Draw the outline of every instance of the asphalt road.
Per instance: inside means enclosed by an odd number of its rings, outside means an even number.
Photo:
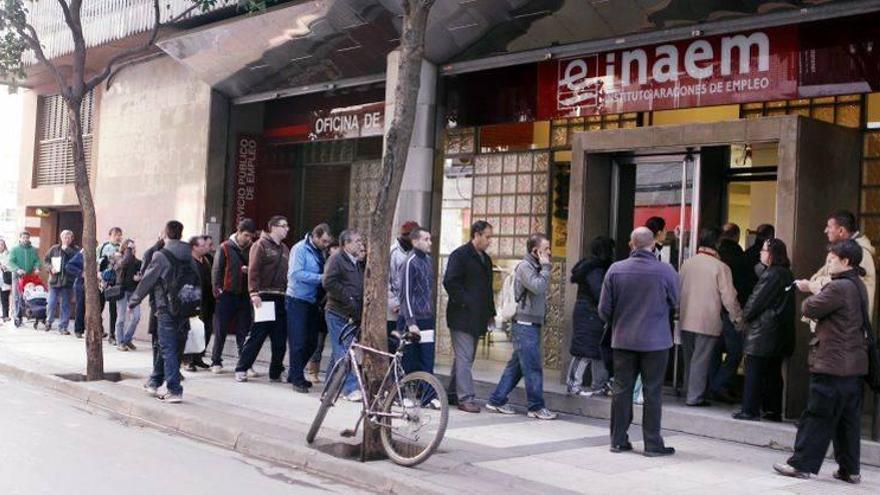
[[[343,483],[287,467],[244,456],[237,453],[157,430],[125,424],[122,420],[42,390],[0,376],[0,495],[136,495],[173,494],[242,495],[367,493]]]

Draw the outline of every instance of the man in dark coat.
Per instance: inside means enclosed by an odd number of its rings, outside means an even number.
[[[721,354],[718,355],[717,370],[710,379],[709,392],[710,398],[723,402],[732,403],[737,402],[732,392],[735,386],[736,373],[743,356],[743,334],[738,331],[725,313],[722,317],[723,323],[722,332],[723,350],[726,356],[721,363]],[[724,225],[717,250],[720,258],[731,270],[733,285],[737,293],[737,299],[741,307],[747,302],[757,281],[754,266],[746,253],[739,244],[741,232],[739,226],[733,222]]]
[[[449,258],[443,284],[449,296],[447,308],[447,323],[450,329],[454,358],[451,374],[451,381],[448,389],[451,400],[457,400],[459,409],[466,412],[479,413],[480,407],[474,402],[475,394],[472,371],[478,340],[485,334],[495,315],[493,284],[492,260],[486,252],[493,236],[493,227],[486,221],[476,221],[471,228],[471,241],[453,251]]]

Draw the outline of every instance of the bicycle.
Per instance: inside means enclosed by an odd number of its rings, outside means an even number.
[[[364,420],[379,428],[382,446],[388,457],[397,464],[410,467],[420,464],[429,458],[441,443],[448,422],[448,401],[445,390],[439,380],[430,373],[416,372],[405,374],[401,362],[405,347],[419,342],[419,335],[408,332],[402,336],[400,345],[395,353],[389,353],[359,344],[357,338],[359,327],[349,320],[339,336],[340,345],[351,339],[351,344],[344,355],[333,365],[320,400],[320,405],[306,438],[308,443],[313,443],[327,413],[339,398],[346,378],[351,370],[355,374],[361,395],[361,414],[354,427],[342,432],[343,437],[354,437]],[[376,354],[390,359],[389,367],[376,394],[371,398],[367,393],[362,372],[363,352]]]

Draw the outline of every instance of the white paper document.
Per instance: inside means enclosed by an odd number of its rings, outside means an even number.
[[[54,273],[60,273],[61,271],[62,258],[60,257],[52,257],[51,260],[52,269]]]
[[[265,322],[270,322],[275,321],[275,305],[274,301],[263,301],[260,308],[254,307],[254,323]]]

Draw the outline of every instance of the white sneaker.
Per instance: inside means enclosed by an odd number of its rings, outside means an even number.
[[[512,415],[516,413],[514,409],[508,404],[500,405],[501,406],[496,406],[488,402],[485,407],[489,411],[498,413],[506,415]]]
[[[221,374],[223,371],[223,367],[219,365],[214,365],[210,367],[212,374]]]
[[[360,391],[359,390],[355,390],[346,396],[346,399],[351,402],[358,402],[362,401],[363,397]]]
[[[236,371],[235,374],[235,380],[238,382],[246,382],[248,381],[248,377],[246,372],[242,372]]]
[[[182,395],[178,394],[168,393],[164,395],[157,398],[165,403],[176,404],[182,402]]]
[[[158,388],[153,386],[148,383],[144,384],[143,388],[148,394],[149,395],[153,397],[157,397],[158,395]]]
[[[256,372],[253,368],[251,368],[246,371],[248,379],[249,378],[256,378],[260,376],[260,374]]]
[[[529,411],[528,415],[529,417],[541,420],[553,420],[557,419],[558,415],[557,413],[551,411],[546,408],[541,409],[536,411]]]

